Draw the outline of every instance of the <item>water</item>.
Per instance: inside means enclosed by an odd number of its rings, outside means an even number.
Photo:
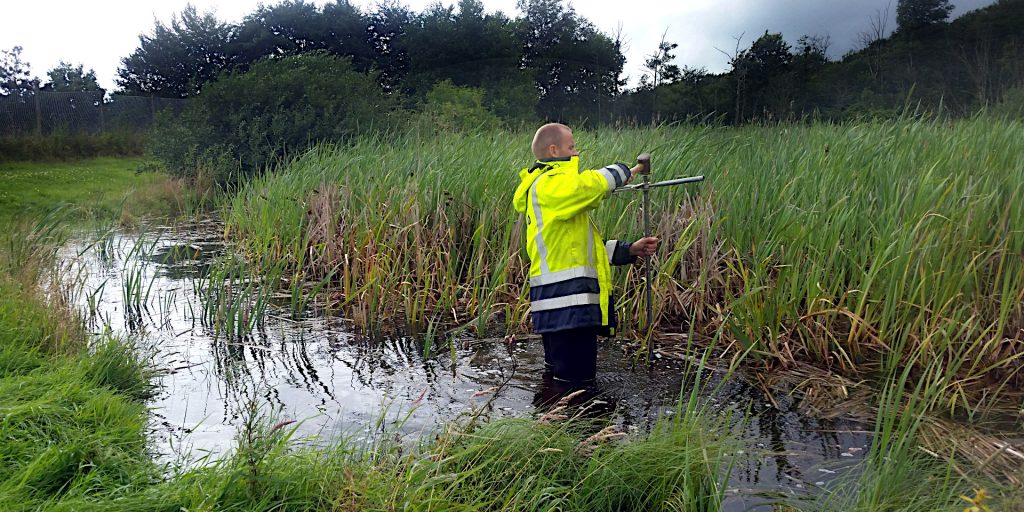
[[[210,222],[175,228],[154,229],[142,236],[113,230],[101,243],[94,243],[95,236],[83,235],[62,251],[67,272],[83,277],[79,300],[95,333],[109,330],[133,339],[152,352],[158,372],[158,393],[151,400],[151,437],[158,452],[169,460],[190,460],[208,454],[216,456],[228,451],[249,403],[256,403],[285,419],[299,420],[298,435],[327,441],[340,435],[367,437],[384,430],[411,439],[480,408],[490,418],[532,415],[540,404],[559,391],[542,380],[543,354],[539,340],[528,338],[509,345],[501,338],[478,340],[468,337],[434,347],[432,356],[424,359],[418,342],[400,336],[372,340],[356,333],[344,319],[323,316],[293,321],[287,308],[271,306],[265,325],[243,340],[216,335],[216,330],[202,321],[201,281],[213,259],[224,252],[217,224]],[[780,495],[800,496],[834,484],[838,476],[848,475],[869,449],[869,436],[853,421],[819,420],[801,413],[799,399],[784,393],[770,398],[739,375],[708,371],[704,396],[716,414],[730,414],[743,446],[735,462],[725,510],[771,510],[767,504]],[[660,360],[653,369],[635,369],[617,341],[605,340],[600,343],[598,390],[608,405],[610,420],[634,428],[644,428],[659,416],[673,414],[679,393],[688,393],[682,361]],[[486,390],[501,387],[496,396]]]

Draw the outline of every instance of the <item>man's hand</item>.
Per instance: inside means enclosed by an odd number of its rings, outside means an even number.
[[[632,243],[629,249],[630,256],[643,257],[647,257],[655,254],[659,241],[659,239],[655,237],[644,237]]]
[[[626,181],[624,184],[629,184],[635,176],[640,173],[641,170],[643,170],[643,165],[641,164],[637,164],[630,169],[631,173],[630,177]]]

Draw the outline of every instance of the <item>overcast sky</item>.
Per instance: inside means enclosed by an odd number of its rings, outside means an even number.
[[[871,26],[871,19],[879,12],[889,12],[888,30],[895,28],[895,0],[578,0],[572,3],[578,13],[592,21],[598,28],[610,34],[621,29],[627,43],[625,72],[633,84],[641,73],[644,56],[655,49],[664,32],[667,40],[678,44],[676,64],[717,72],[727,70],[727,59],[716,47],[731,53],[736,45],[735,37],[743,35],[742,46],[746,47],[766,30],[782,33],[791,45],[803,34],[829,35],[832,43],[830,54],[836,59],[856,45],[857,35]],[[138,45],[138,34],[151,32],[156,19],[167,21],[186,6],[188,0],[52,0],[39,2],[7,2],[0,17],[0,49],[23,46],[22,58],[31,64],[33,75],[42,76],[62,60],[94,69],[102,86],[112,90],[120,59],[130,54]],[[214,11],[221,21],[235,22],[254,10],[260,2],[243,0],[191,0],[200,11]],[[486,9],[516,16],[516,0],[483,0]],[[954,0],[954,16],[991,4],[996,0]],[[416,12],[435,0],[404,0]],[[354,4],[370,9],[377,0],[354,0]],[[442,0],[443,4],[453,4],[455,0]]]

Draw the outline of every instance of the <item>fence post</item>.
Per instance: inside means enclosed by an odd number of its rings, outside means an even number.
[[[101,93],[99,97],[99,118],[100,124],[99,128],[101,134],[105,132],[104,102],[104,93]]]
[[[41,125],[41,112],[39,100],[39,96],[38,81],[33,79],[32,84],[33,96],[35,111],[35,133],[37,137],[41,137],[42,128]]]

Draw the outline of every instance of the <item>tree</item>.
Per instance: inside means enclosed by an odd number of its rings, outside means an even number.
[[[521,65],[532,74],[540,92],[539,115],[548,120],[597,121],[611,109],[606,107],[621,85],[620,77],[625,60],[621,50],[621,41],[610,37],[599,31],[587,20],[577,15],[573,8],[563,6],[562,0],[519,0],[518,7],[524,14],[521,27],[522,59]]]
[[[140,35],[140,45],[132,54],[122,60],[118,73],[117,83],[127,93],[183,98],[197,94],[203,84],[214,80],[227,66],[227,54],[226,49],[231,37],[231,27],[218,21],[211,12],[199,16],[194,6],[188,5],[180,15],[173,17],[169,26],[157,21],[153,33]]]
[[[954,7],[949,0],[899,0],[897,7],[897,24],[899,32],[909,32],[945,21],[950,15]]]
[[[875,14],[869,17],[869,21],[870,27],[866,30],[859,32],[857,36],[857,41],[861,48],[870,48],[876,43],[884,39],[888,36],[888,25],[890,17],[891,7],[891,3],[889,3],[884,10],[880,9],[876,9]]]
[[[43,88],[48,91],[63,92],[104,92],[97,82],[94,70],[91,69],[86,73],[82,64],[75,66],[62,60],[56,67],[48,71],[47,74],[49,81]]]
[[[888,36],[888,24],[890,16],[891,7],[891,3],[888,3],[884,11],[880,9],[875,11],[875,14],[869,18],[870,22],[870,29],[860,32],[858,36],[858,41],[864,51],[869,72],[872,79],[877,82],[880,78],[880,57],[882,52],[879,43]]]
[[[264,57],[297,55],[304,52],[323,49],[330,38],[329,30],[324,26],[324,20],[316,5],[299,0],[287,0],[271,6],[260,4],[256,11],[246,16],[228,46],[228,51],[232,65],[243,68]]]
[[[19,96],[30,96],[34,83],[38,84],[38,80],[31,79],[29,63],[22,60],[21,55],[23,48],[19,46],[15,46],[8,50],[0,50],[0,96],[14,95]]]
[[[679,46],[675,43],[670,43],[665,40],[667,31],[663,34],[656,51],[647,57],[643,67],[651,73],[641,76],[640,87],[650,87],[652,99],[652,115],[658,117],[657,99],[658,87],[663,84],[670,84],[681,77],[681,72],[679,66],[671,63],[676,57],[670,52]]]
[[[262,5],[253,13],[247,16],[235,30],[228,47],[230,66],[234,69],[245,69],[251,64],[264,57],[294,55],[312,51],[326,50],[331,54],[350,57],[355,69],[366,72],[372,67],[373,53],[369,42],[368,19],[359,9],[346,0],[340,0],[320,7],[302,0],[288,0],[271,6]]]
[[[374,62],[373,48],[369,38],[369,17],[347,0],[336,0],[332,3],[327,4],[322,7],[322,15],[324,19],[324,25],[328,31],[330,36],[326,46],[332,54],[349,57],[356,70],[366,72],[370,70]]]
[[[414,18],[410,25],[403,45],[409,57],[410,69],[406,84],[407,88],[420,96],[440,81],[449,80],[456,86],[482,87],[488,88],[519,71],[519,52],[514,25],[511,20],[500,14],[489,15],[484,13],[482,3],[477,0],[460,0],[457,10],[436,3]]]
[[[679,66],[671,63],[675,58],[675,54],[669,53],[677,48],[678,44],[674,43],[670,43],[665,40],[667,34],[667,30],[663,35],[656,51],[652,54],[648,55],[644,63],[644,68],[649,71],[652,78],[649,83],[655,88],[660,85],[670,83],[681,78],[681,72]],[[640,81],[644,81],[643,76]]]
[[[774,79],[783,75],[788,71],[793,58],[790,46],[785,41],[780,33],[766,33],[753,42],[749,48],[738,53],[732,60],[733,69],[732,73],[737,81],[737,93],[736,110],[737,120],[743,117],[742,113],[746,110],[746,104],[750,103],[751,111],[756,112],[768,109],[769,98],[775,105],[787,102],[781,94],[792,92],[787,90],[769,90],[769,86]]]
[[[828,50],[831,45],[831,37],[827,35],[804,35],[797,40],[796,53],[793,60],[800,60],[802,64],[812,67],[818,67],[828,62]]]
[[[369,16],[369,39],[373,52],[374,60],[382,84],[388,91],[397,88],[409,69],[409,58],[403,40],[410,25],[413,15],[411,11],[396,0],[382,0]]]

